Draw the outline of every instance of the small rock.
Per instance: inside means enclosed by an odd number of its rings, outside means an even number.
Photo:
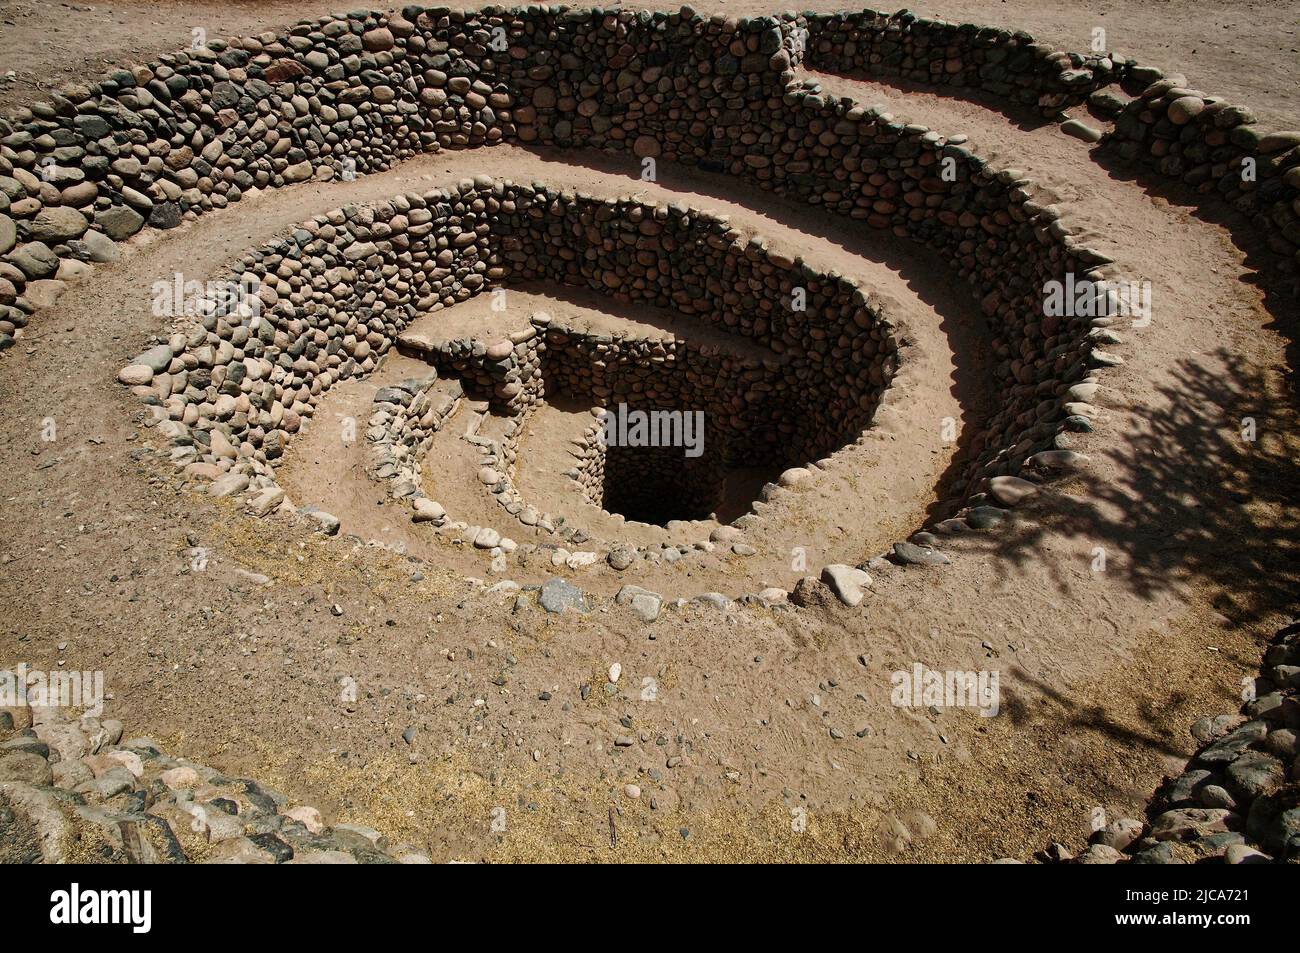
[[[637,553],[635,549],[629,546],[619,544],[612,547],[607,556],[607,563],[617,571],[624,571],[635,561]]]
[[[905,542],[896,542],[893,546],[893,554],[896,561],[903,564],[922,565],[948,565],[951,561],[947,556],[929,547],[920,546],[913,543]]]
[[[1153,823],[1150,835],[1156,841],[1177,840],[1184,841],[1200,838],[1210,834],[1237,830],[1241,825],[1241,819],[1231,811],[1219,809],[1184,808],[1166,812],[1158,817]]]
[[[540,591],[538,599],[542,608],[549,613],[560,613],[567,609],[583,612],[588,611],[588,606],[582,590],[558,577],[551,577],[545,581]]]
[[[1091,836],[1092,844],[1104,845],[1117,851],[1123,851],[1138,839],[1142,834],[1145,825],[1140,821],[1130,818],[1121,818],[1111,822]]]
[[[412,521],[417,523],[428,522],[438,523],[445,520],[446,513],[442,505],[435,501],[427,498],[420,497],[414,499],[412,503],[413,510]]]
[[[1086,124],[1076,119],[1071,119],[1061,123],[1060,128],[1063,133],[1086,142],[1093,143],[1099,141],[1103,135],[1102,131]]]
[[[989,494],[1003,506],[1013,507],[1030,498],[1039,492],[1039,486],[1029,481],[1013,476],[996,476],[989,481]]]
[[[855,607],[861,603],[864,597],[866,588],[870,586],[872,581],[870,575],[859,569],[841,564],[833,564],[823,567],[820,580],[826,584],[841,602],[850,607]]]
[[[316,808],[308,806],[298,806],[283,812],[285,817],[292,819],[303,825],[310,834],[320,834],[324,829],[324,824],[320,813]]]
[[[1231,865],[1244,864],[1270,864],[1274,862],[1268,855],[1245,844],[1232,844],[1226,850],[1224,856],[1224,862]]]

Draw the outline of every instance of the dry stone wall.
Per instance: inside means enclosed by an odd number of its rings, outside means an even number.
[[[1260,128],[1251,110],[1189,88],[1180,76],[1154,82],[1120,109],[1114,131],[1104,139],[1105,148],[1164,177],[1179,181],[1198,194],[1221,198],[1242,213],[1273,254],[1270,266],[1287,281],[1294,294],[1300,289],[1300,131],[1267,131]]]
[[[1074,53],[1055,50],[1024,33],[923,18],[906,11],[890,14],[865,9],[859,12],[786,16],[795,29],[807,30],[803,56],[795,61],[816,70],[904,80],[971,93],[1015,107],[1035,107],[1046,116],[1063,119],[1061,109],[1086,102],[1097,112],[1115,117],[1115,129],[1102,137],[1104,151],[1164,178],[1180,181],[1200,195],[1222,198],[1242,212],[1276,257],[1269,264],[1295,287],[1300,264],[1300,131],[1262,129],[1252,109],[1190,87],[1185,77],[1109,53]]]
[[[1094,91],[1126,73],[1132,62],[1115,60],[1108,54],[1082,54],[1059,51],[1024,32],[923,18],[906,11],[886,13],[868,10],[827,14],[805,13],[796,18],[797,26],[807,31],[802,62],[807,68],[833,73],[856,72],[933,85],[979,91],[1021,105],[1036,107],[1050,114],[1066,106],[1082,102]]]
[[[401,353],[426,361],[443,372],[452,374],[470,388],[471,395],[488,401],[495,407],[509,413],[518,413],[540,398],[541,386],[535,327],[530,326],[495,342],[485,342],[473,337],[439,339],[412,331],[399,336],[397,343]],[[433,310],[439,310],[444,306],[438,302]]]
[[[373,479],[389,482],[391,496],[396,499],[414,498],[423,495],[422,461],[433,436],[458,408],[462,393],[460,381],[453,379],[436,388],[437,377],[436,372],[424,378],[409,379],[392,386],[379,389],[372,400],[372,416],[367,420],[366,439],[369,445],[367,471]]]
[[[1034,855],[1037,861],[1091,864],[1194,864],[1218,861],[1229,864],[1300,863],[1300,749],[1297,745],[1300,717],[1300,624],[1293,619],[1277,633],[1263,654],[1259,676],[1243,680],[1245,701],[1239,711],[1205,716],[1191,726],[1190,733],[1200,746],[1180,774],[1167,776],[1150,800],[1145,819],[1119,818],[1097,826],[1088,845],[1077,857],[1056,843]]]
[[[865,428],[895,368],[897,347],[893,326],[881,318],[879,304],[852,283],[769,253],[760,238],[747,238],[725,223],[681,206],[648,207],[634,202],[566,201],[562,193],[534,189],[532,200],[515,202],[499,224],[509,281],[548,281],[591,289],[677,313],[757,345],[774,357],[763,364],[693,347],[687,342],[616,341],[549,328],[541,370],[548,390],[611,407],[623,402],[633,407],[707,410],[709,423],[733,450],[727,456],[754,464],[793,465],[823,456]]]
[[[433,192],[329,212],[295,229],[292,238],[247,255],[233,279],[258,290],[256,310],[246,302],[228,302],[138,357],[120,376],[154,407],[163,432],[174,444],[173,458],[190,476],[215,478],[212,491],[274,493],[272,468],[290,437],[334,382],[373,369],[392,343],[467,382],[514,420],[503,441],[485,449],[481,479],[514,516],[526,510],[511,482],[521,423],[548,392],[605,406],[704,412],[706,458],[688,468],[701,479],[686,499],[716,501],[724,465],[783,469],[830,453],[865,429],[899,362],[896,329],[870,296],[850,282],[768,253],[763,243],[695,210],[626,200],[606,201],[548,188],[467,179],[454,193]],[[736,355],[722,343],[696,347],[685,340],[618,339],[558,326],[545,316],[496,343],[402,332],[414,316],[443,309],[499,284],[540,279],[585,288],[688,315],[737,341]],[[434,389],[435,375],[379,390],[366,435],[373,445],[369,473],[390,483],[391,495],[416,502],[424,497],[418,471],[420,453],[450,411],[449,396]]]
[[[250,474],[256,488],[270,489],[270,467],[303,420],[312,416],[323,394],[337,381],[372,370],[413,316],[436,305],[463,300],[486,286],[489,271],[488,213],[502,187],[486,180],[466,183],[455,193],[399,196],[374,206],[352,206],[322,215],[294,230],[290,237],[249,253],[240,263],[238,280],[259,290],[256,309],[249,302],[225,303],[203,317],[201,324],[182,323],[171,336],[124,369],[120,377],[155,407],[163,432],[177,445],[173,457],[192,476],[215,478],[213,493],[239,491]]]

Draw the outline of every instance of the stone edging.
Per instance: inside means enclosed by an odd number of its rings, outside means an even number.
[[[0,709],[0,810],[6,863],[242,863],[271,864],[432,863],[427,856],[408,845],[390,846],[386,837],[373,829],[349,824],[325,825],[319,811],[249,779],[228,776],[202,764],[168,756],[151,738],[123,738],[123,726],[116,721],[40,705]]]

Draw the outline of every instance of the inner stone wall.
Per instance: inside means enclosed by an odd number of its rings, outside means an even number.
[[[215,491],[274,490],[272,464],[333,383],[371,370],[416,315],[448,307],[495,285],[541,277],[577,285],[596,280],[609,295],[671,307],[682,286],[691,291],[683,311],[782,356],[762,364],[699,351],[675,340],[661,364],[652,352],[660,343],[603,341],[549,327],[543,319],[498,348],[465,341],[466,369],[498,383],[499,408],[521,419],[551,387],[594,402],[706,411],[709,463],[776,464],[802,453],[825,454],[864,430],[899,360],[892,326],[852,283],[771,256],[725,224],[701,214],[627,201],[607,201],[479,178],[454,191],[396,196],[385,202],[336,210],[304,223],[288,238],[246,255],[236,276],[259,289],[260,315],[246,303],[224,305],[135,360],[121,378],[157,407],[156,415],[175,446],[172,458],[190,474],[218,480]],[[491,488],[507,501],[520,423],[516,420],[501,450],[499,484]],[[433,426],[422,426],[411,436],[381,434],[389,444],[418,448]],[[786,313],[785,305],[795,284],[807,289],[807,311]],[[409,451],[385,461],[405,473],[412,462]],[[576,227],[584,234],[585,247],[563,236]],[[424,355],[434,365],[446,359],[440,350]],[[416,401],[428,382],[406,391]],[[404,496],[421,496],[414,479]]]
[[[491,252],[485,230],[492,188],[467,182],[464,192],[398,196],[373,206],[351,206],[319,216],[295,229],[293,236],[247,254],[237,272],[245,281],[260,286],[261,315],[256,321],[247,305],[216,309],[191,330],[178,332],[123,371],[122,379],[158,405],[181,452],[178,462],[190,462],[198,475],[216,476],[241,464],[269,482],[265,463],[281,456],[288,435],[294,433],[333,383],[370,370],[413,316],[437,303],[459,301],[485,286]]]
[[[509,281],[547,281],[587,288],[698,319],[702,323],[752,341],[777,357],[762,367],[724,354],[704,354],[683,341],[660,346],[576,336],[551,328],[542,366],[548,389],[611,407],[620,402],[645,408],[700,409],[725,432],[734,457],[754,462],[817,459],[864,429],[894,368],[892,330],[856,285],[770,254],[723,223],[672,205],[648,209],[636,202],[563,201],[561,193],[534,191],[505,206],[494,230],[503,236],[501,257]],[[801,289],[803,311],[792,309],[794,289]]]

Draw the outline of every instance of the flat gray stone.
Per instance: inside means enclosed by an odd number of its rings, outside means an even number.
[[[1169,786],[1165,795],[1170,806],[1175,808],[1195,806],[1200,803],[1199,793],[1204,786],[1213,783],[1214,774],[1210,771],[1203,769],[1192,769],[1185,772],[1180,776]]]
[[[929,547],[917,545],[910,542],[903,541],[893,544],[893,554],[898,562],[905,564],[938,566],[950,564],[951,560],[945,555]]]
[[[550,613],[560,613],[569,608],[582,613],[590,610],[582,590],[559,577],[552,577],[542,585],[538,599],[539,603],[544,610]]]
[[[662,597],[658,593],[644,592],[636,594],[631,598],[630,606],[634,614],[643,622],[649,623],[656,620],[661,610],[663,601]]]
[[[60,244],[79,237],[88,229],[89,222],[77,209],[64,206],[45,207],[35,216],[30,225],[30,233],[34,239],[52,244]]]
[[[341,525],[340,519],[329,512],[312,507],[303,510],[304,514],[316,522],[320,531],[327,535],[335,535],[339,532]]]
[[[97,213],[95,221],[104,234],[115,242],[122,241],[139,231],[145,225],[145,218],[133,209],[124,205],[118,205]]]
[[[1076,119],[1070,119],[1060,125],[1061,131],[1073,137],[1090,143],[1099,141],[1102,137],[1103,132]]]
[[[209,494],[215,497],[225,497],[244,490],[249,486],[250,481],[248,475],[237,473],[229,473],[212,482],[208,489]]]
[[[1013,507],[1037,494],[1040,490],[1039,485],[1027,480],[1013,476],[1005,475],[993,477],[989,482],[989,494],[999,503],[1004,506]]]
[[[1235,831],[1241,827],[1241,818],[1228,810],[1222,809],[1183,808],[1166,812],[1158,817],[1153,823],[1150,836],[1157,841],[1175,840],[1184,841],[1201,838],[1216,833]]]
[[[58,256],[44,243],[37,241],[20,245],[9,254],[9,260],[20,269],[28,279],[38,279],[53,275],[57,269],[59,261]]]
[[[1265,738],[1268,732],[1268,727],[1263,721],[1251,721],[1242,725],[1198,753],[1197,760],[1208,765],[1225,764],[1233,761],[1248,749]]]
[[[173,353],[169,345],[157,345],[134,358],[131,363],[135,365],[146,365],[156,374],[166,372],[173,358]]]
[[[1006,522],[1007,512],[997,507],[983,505],[974,507],[968,511],[965,517],[967,523],[971,528],[979,530],[996,528]]]
[[[1247,751],[1228,765],[1226,772],[1226,788],[1241,801],[1250,801],[1263,794],[1269,794],[1286,782],[1286,771],[1282,762],[1273,756],[1260,751]]]

